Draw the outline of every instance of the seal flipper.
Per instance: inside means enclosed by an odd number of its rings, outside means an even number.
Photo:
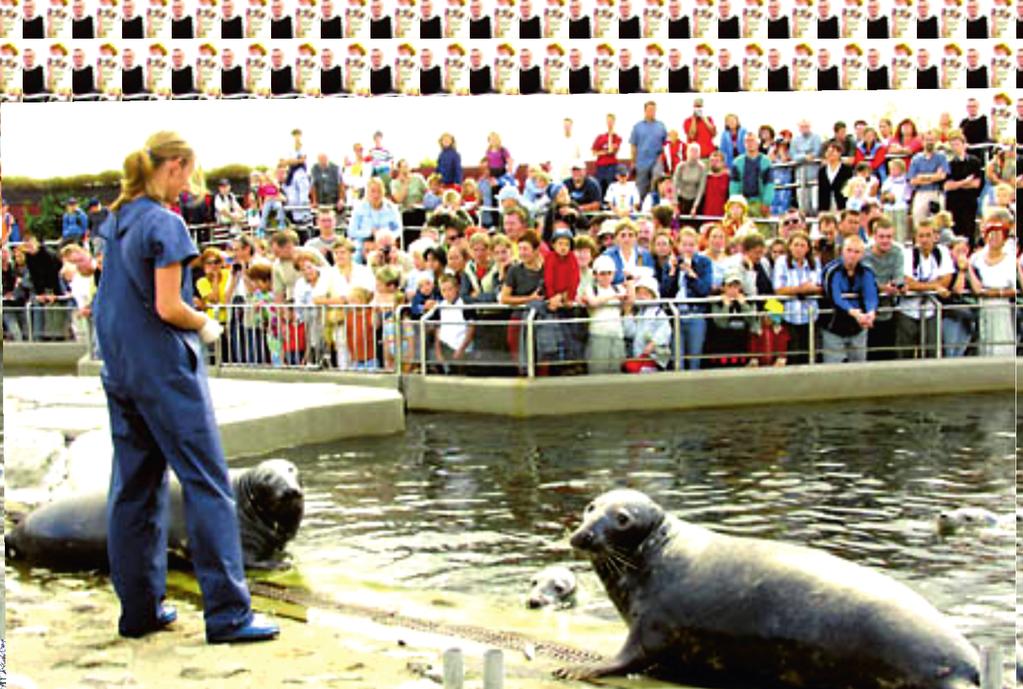
[[[650,658],[646,655],[634,634],[631,631],[624,645],[617,655],[607,663],[561,668],[553,673],[556,678],[570,680],[589,680],[612,675],[624,675],[642,672],[652,666]]]

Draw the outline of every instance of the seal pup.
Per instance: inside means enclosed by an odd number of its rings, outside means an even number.
[[[577,582],[575,574],[567,568],[562,566],[549,566],[536,573],[530,581],[531,589],[527,602],[527,608],[536,609],[551,606],[558,608],[566,608],[573,607],[576,602]]]
[[[966,529],[993,529],[1014,530],[1023,520],[1023,512],[1017,511],[1013,514],[997,515],[993,512],[984,508],[974,507],[962,507],[957,509],[941,511],[936,518],[936,528],[940,534],[947,535]]]
[[[107,570],[107,496],[105,492],[63,498],[33,510],[19,522],[5,540],[5,554],[11,559],[67,571],[83,569]],[[248,469],[230,471],[246,569],[278,569],[287,566],[282,557],[284,546],[295,537],[304,513],[304,495],[295,465],[288,460],[270,459]],[[189,559],[183,496],[179,482],[170,475],[169,488],[168,547],[171,554],[185,560]]]
[[[759,687],[796,687],[803,689],[963,689],[979,685],[979,658],[976,649],[927,601],[904,585],[880,573],[815,549],[758,539],[722,535],[671,516],[645,494],[632,490],[618,490],[603,494],[585,508],[583,523],[570,539],[573,547],[588,554],[613,603],[630,628],[625,644],[613,659],[601,665],[559,669],[555,675],[570,680],[644,672],[666,680],[708,686],[746,684]]]

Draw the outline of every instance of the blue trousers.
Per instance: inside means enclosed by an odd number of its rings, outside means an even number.
[[[680,349],[683,357],[682,366],[690,370],[700,370],[702,361],[699,357],[703,354],[707,328],[707,318],[694,318],[688,319],[682,318],[681,323],[681,332],[682,340]],[[685,359],[686,356],[698,358]]]
[[[203,598],[207,634],[227,633],[252,622],[250,599],[244,576],[244,568],[235,502],[215,423],[204,423],[206,399],[190,397],[185,390],[170,389],[141,403],[105,382],[114,448],[114,457],[108,501],[108,549],[112,582],[121,602],[120,633],[137,634],[154,628],[166,587],[169,504],[167,465],[173,469],[182,486],[190,554]]]

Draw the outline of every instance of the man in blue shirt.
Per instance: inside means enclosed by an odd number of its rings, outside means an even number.
[[[876,281],[873,271],[862,263],[865,250],[864,242],[856,234],[844,239],[841,256],[825,268],[822,281],[826,298],[822,307],[831,311],[822,315],[822,345],[823,363],[861,362],[866,360],[868,330],[874,326],[879,301]]]
[[[667,131],[665,125],[656,119],[656,102],[649,101],[644,104],[644,119],[634,125],[629,140],[631,147],[632,158],[636,173],[636,183],[640,198],[644,198],[650,189],[650,181],[657,173],[656,169],[659,165],[659,159],[662,148],[667,138]]]
[[[83,244],[88,230],[88,216],[79,208],[77,199],[71,196],[67,201],[67,209],[62,218],[62,235],[61,246],[73,243],[79,244]]]
[[[907,176],[914,191],[912,202],[912,219],[914,227],[938,211],[933,210],[932,204],[937,204],[938,210],[944,207],[943,183],[948,175],[950,170],[948,161],[944,153],[936,150],[937,134],[934,130],[923,133],[924,150],[914,155],[911,161]]]

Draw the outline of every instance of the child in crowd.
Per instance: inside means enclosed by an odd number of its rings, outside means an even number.
[[[722,300],[711,305],[712,321],[708,341],[717,357],[711,363],[720,367],[749,365],[748,344],[751,335],[759,335],[761,331],[760,320],[755,314],[755,307],[746,300],[742,287],[743,279],[742,270],[735,266],[725,273]]]
[[[589,373],[619,373],[625,357],[624,332],[622,318],[622,303],[635,300],[634,283],[632,279],[628,280],[622,285],[613,285],[616,268],[613,258],[602,255],[595,260],[593,269],[597,281],[592,292],[583,295],[583,302],[589,309],[591,318],[587,351],[588,369]]]
[[[846,208],[858,211],[862,210],[864,204],[868,199],[868,182],[863,177],[857,176],[852,176],[841,191],[847,197]]]
[[[245,225],[249,233],[257,237],[261,238],[265,236],[265,231],[262,224],[261,216],[257,194],[256,190],[249,190],[244,197],[245,217]]]
[[[254,261],[247,272],[251,288],[246,295],[246,304],[247,322],[242,322],[245,327],[251,327],[253,334],[251,346],[244,357],[247,363],[257,363],[264,364],[269,361],[275,366],[280,366],[280,340],[274,336],[276,326],[274,308],[274,301],[272,289],[272,265],[264,261]]]
[[[750,351],[754,356],[750,362],[750,366],[769,366],[784,367],[787,362],[787,350],[790,338],[789,331],[783,323],[784,307],[780,301],[772,298],[764,302],[763,309],[768,317],[762,321],[760,335],[750,339]]]
[[[556,221],[551,241],[552,249],[543,262],[544,277],[543,284],[549,315],[561,323],[544,322],[537,329],[537,347],[541,362],[553,360],[563,362],[570,366],[580,361],[584,353],[581,344],[584,338],[575,332],[582,324],[570,322],[574,315],[580,277],[580,266],[573,252],[573,233],[562,221]]]
[[[615,181],[610,184],[605,195],[605,202],[617,216],[627,216],[638,208],[641,201],[636,183],[628,180],[628,168],[623,164],[618,164]]]
[[[909,239],[908,220],[909,201],[912,195],[912,189],[906,175],[906,162],[900,158],[895,158],[888,162],[889,175],[881,186],[881,194],[882,210],[892,221],[895,231],[895,241],[899,244],[903,244]]]
[[[441,296],[437,289],[434,275],[431,271],[425,270],[413,274],[414,279],[417,281],[417,287],[415,292],[411,299],[410,308],[411,317],[417,320],[421,319],[423,315],[434,307]]]
[[[956,237],[953,226],[954,224],[953,217],[949,211],[941,211],[933,216],[934,227],[938,235],[938,243],[949,248]]]
[[[443,192],[444,192],[441,175],[434,173],[427,178],[427,190],[423,198],[422,204],[424,209],[428,212],[433,211],[440,207],[443,201]]]
[[[378,270],[376,276],[376,293],[373,300],[376,314],[376,322],[382,332],[384,363],[385,370],[393,371],[397,362],[398,346],[402,347],[400,353],[404,371],[410,370],[411,359],[415,336],[415,327],[411,319],[401,318],[400,325],[398,309],[404,302],[404,293],[400,290],[401,278],[400,272],[396,267],[388,265]]]
[[[465,311],[461,308],[445,308],[449,307],[461,307],[463,302],[459,295],[459,279],[453,275],[445,273],[440,279],[440,290],[443,298],[439,311],[439,324],[434,343],[435,358],[442,372],[452,374],[464,373],[465,364],[456,362],[464,362],[471,351],[473,338],[475,333],[475,325],[467,322]]]
[[[660,304],[645,304],[634,309],[632,304],[627,302],[625,306],[625,316],[623,324],[624,335],[631,343],[630,353],[631,358],[625,362],[625,373],[648,373],[664,370],[668,367],[671,357],[671,347],[672,329],[669,317]],[[653,276],[644,276],[637,281],[635,289],[637,301],[652,301],[660,298],[658,283]]]
[[[342,361],[342,367],[359,371],[375,371],[377,367],[376,338],[374,323],[374,311],[370,304],[373,298],[372,292],[363,287],[353,287],[349,293],[344,323],[345,331],[346,361]]]

